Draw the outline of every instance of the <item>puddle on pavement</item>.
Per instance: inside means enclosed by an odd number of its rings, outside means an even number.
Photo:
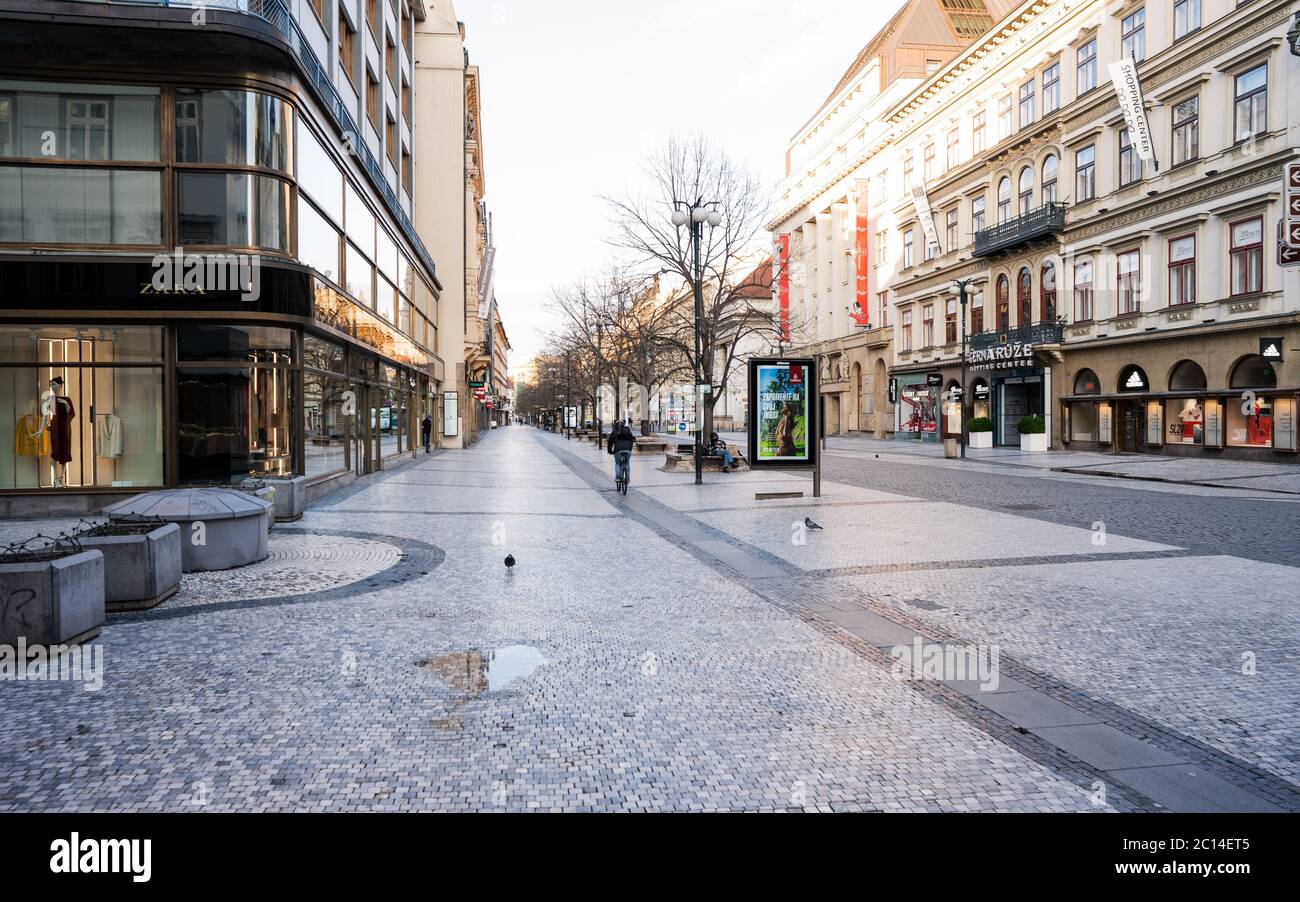
[[[470,696],[477,696],[487,692],[500,691],[529,676],[539,667],[549,663],[541,651],[535,647],[511,644],[486,653],[478,650],[441,655],[418,662],[418,666],[440,676],[452,689]]]

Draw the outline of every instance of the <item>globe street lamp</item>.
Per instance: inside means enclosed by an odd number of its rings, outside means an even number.
[[[702,485],[703,437],[703,412],[704,402],[702,391],[704,376],[702,358],[702,328],[703,312],[701,246],[703,235],[703,228],[706,222],[711,230],[721,224],[723,218],[716,201],[705,201],[701,198],[692,204],[682,201],[675,201],[671,221],[678,229],[690,224],[693,261],[692,277],[695,305],[694,332],[695,354],[695,384],[694,393],[697,418],[694,449],[695,485]]]
[[[966,427],[966,401],[965,392],[967,384],[967,330],[966,326],[967,318],[968,288],[975,280],[954,280],[949,287],[949,294],[960,297],[961,341],[960,359],[961,363],[961,383],[959,387],[960,421],[960,457],[964,459],[966,455],[967,438]]]

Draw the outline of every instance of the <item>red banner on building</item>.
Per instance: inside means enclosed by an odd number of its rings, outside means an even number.
[[[869,309],[869,284],[868,277],[870,265],[869,252],[868,191],[868,183],[866,179],[858,179],[856,187],[857,191],[855,233],[855,274],[856,278],[855,299],[857,311],[850,316],[857,325],[865,325],[870,322]]]
[[[789,343],[791,339],[790,316],[790,295],[789,291],[790,281],[790,234],[780,234],[775,237],[773,256],[774,264],[776,268],[773,281],[774,291],[774,326],[780,343]]]

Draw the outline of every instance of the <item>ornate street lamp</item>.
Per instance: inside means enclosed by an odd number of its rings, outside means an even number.
[[[966,404],[967,400],[965,394],[967,383],[967,332],[966,323],[968,296],[968,288],[975,280],[954,280],[949,287],[949,294],[960,297],[961,341],[961,383],[959,387],[960,421],[960,457],[964,459],[966,455],[967,440],[966,427]]]
[[[702,356],[702,324],[703,314],[701,246],[703,235],[703,228],[706,223],[711,230],[721,224],[723,218],[716,201],[705,201],[701,198],[693,204],[675,200],[671,220],[676,227],[690,226],[693,258],[693,285],[695,305],[694,333],[695,349],[695,373],[696,379],[694,391],[697,423],[694,448],[695,484],[702,485],[703,437],[703,406],[702,387],[704,383]]]

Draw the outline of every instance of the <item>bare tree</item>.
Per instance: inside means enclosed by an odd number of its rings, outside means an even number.
[[[736,350],[748,335],[762,335],[770,345],[777,338],[771,317],[772,266],[759,266],[767,249],[766,221],[769,205],[758,178],[701,136],[689,139],[673,139],[646,162],[651,185],[645,197],[606,198],[612,210],[613,244],[628,254],[631,264],[646,271],[677,276],[688,286],[694,283],[696,271],[689,227],[679,228],[672,223],[672,212],[684,206],[716,205],[723,218],[717,227],[704,226],[700,254],[702,306],[700,321],[700,351],[696,351],[694,294],[688,291],[666,307],[657,338],[660,347],[671,347],[685,361],[699,384],[710,386],[705,401],[703,431],[707,436],[713,427],[713,410],[737,360]]]

